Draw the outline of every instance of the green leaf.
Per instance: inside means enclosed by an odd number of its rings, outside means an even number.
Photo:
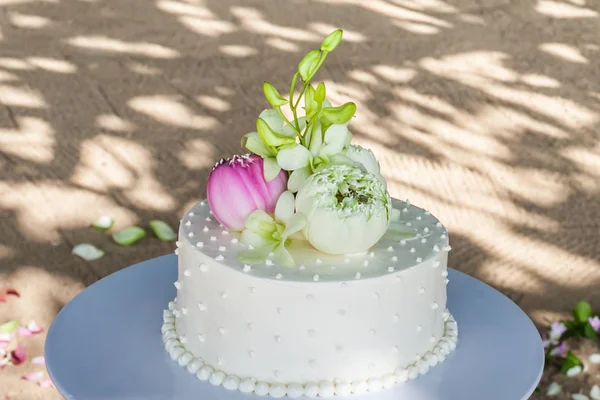
[[[91,261],[96,260],[103,257],[105,253],[101,250],[97,248],[93,245],[88,243],[83,243],[75,246],[72,250],[72,254],[73,254],[87,261]]]
[[[153,232],[157,237],[159,239],[163,241],[172,241],[176,239],[178,235],[174,231],[166,222],[158,220],[153,220],[148,223]]]
[[[320,50],[313,50],[306,54],[299,64],[298,70],[302,79],[306,82],[310,76],[315,72],[317,72],[313,70],[317,67],[321,53]]]
[[[274,107],[279,107],[288,103],[288,100],[283,97],[280,94],[274,86],[268,82],[265,81],[263,85],[263,90],[266,98],[269,103]]]
[[[292,144],[296,143],[296,139],[289,137],[280,135],[276,132],[272,130],[270,126],[261,118],[257,118],[257,128],[258,134],[262,140],[264,144],[268,146],[275,147]]]
[[[584,301],[580,301],[582,302],[577,303],[573,311],[573,315],[574,315],[576,321],[580,323],[584,323],[588,321],[588,320],[592,315],[592,310],[591,306],[588,302]]]
[[[17,320],[14,320],[7,322],[0,325],[0,333],[11,333],[18,328],[19,324]]]
[[[133,244],[141,239],[145,237],[146,233],[143,229],[137,226],[132,226],[134,227],[129,227],[122,230],[112,235],[113,240],[117,243],[124,246],[128,246]]]
[[[323,117],[332,124],[346,124],[352,117],[356,111],[356,106],[353,102],[349,102],[337,107],[326,107],[321,110]]]
[[[343,32],[341,29],[337,29],[328,35],[323,41],[321,45],[321,50],[329,52],[331,52],[338,46],[341,41],[343,36]]]
[[[315,94],[314,99],[317,103],[321,103],[325,100],[326,94],[326,89],[325,85],[322,81],[317,87]]]
[[[589,322],[588,320],[583,327],[583,336],[586,338],[590,339],[594,339],[598,337],[598,334]]]
[[[562,363],[561,368],[561,373],[566,374],[567,371],[572,368],[578,366],[582,366],[583,364],[581,360],[575,355],[570,351],[568,351],[566,356]]]
[[[96,220],[92,225],[95,229],[104,231],[109,229],[113,226],[114,222],[113,218],[109,216],[102,216],[97,219]]]

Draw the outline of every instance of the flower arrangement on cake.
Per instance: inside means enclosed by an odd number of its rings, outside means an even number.
[[[319,49],[308,52],[299,63],[297,71],[292,78],[288,96],[284,97],[270,82],[264,82],[263,89],[266,99],[272,108],[262,111],[256,121],[256,131],[243,135],[243,141],[250,154],[219,161],[210,174],[207,185],[208,201],[216,219],[227,229],[241,232],[241,241],[249,249],[239,253],[239,261],[248,264],[263,263],[272,252],[277,263],[294,267],[294,259],[286,247],[292,240],[306,240],[316,249],[324,253],[337,255],[364,252],[380,240],[389,229],[392,218],[392,202],[378,162],[371,151],[351,143],[352,134],[348,127],[357,107],[352,101],[335,107],[327,99],[326,85],[322,82],[315,87],[312,82],[317,72],[328,56],[341,42],[343,33],[339,28],[324,39]],[[283,107],[288,107],[293,117],[286,118]],[[299,95],[294,97],[296,88],[300,88]],[[400,235],[409,233],[396,231]]]

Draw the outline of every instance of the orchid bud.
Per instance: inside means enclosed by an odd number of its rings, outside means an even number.
[[[208,201],[215,218],[228,230],[240,231],[244,229],[246,220],[252,212],[259,209],[269,213],[273,213],[278,199],[287,188],[287,173],[283,171],[279,172],[273,180],[266,182],[264,175],[264,160],[255,154],[242,156],[235,156],[230,160],[221,160],[213,169],[209,175],[207,183],[207,195]]]

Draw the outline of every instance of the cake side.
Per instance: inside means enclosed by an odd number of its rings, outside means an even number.
[[[303,281],[293,274],[299,270],[286,268],[287,275],[280,273],[276,265],[237,265],[234,248],[243,249],[234,233],[225,232],[211,219],[208,205],[197,204],[182,222],[180,230],[177,302],[171,305],[174,321],[173,329],[167,329],[171,353],[185,361],[208,366],[220,376],[229,376],[279,387],[307,387],[322,382],[338,383],[342,391],[346,382],[351,393],[380,387],[418,375],[439,362],[455,345],[455,325],[446,309],[447,246],[432,240],[428,253],[421,249],[417,258],[416,246],[437,232],[437,238],[447,243],[447,233],[434,217],[415,207],[396,200],[395,205],[412,217],[404,222],[418,225],[421,233],[390,250],[389,246],[351,258],[333,269],[322,261],[319,265],[321,271],[328,270],[330,275]],[[390,264],[384,270],[372,272],[380,258]],[[216,237],[217,228],[230,245],[224,246],[224,239]],[[188,233],[198,231],[194,224],[200,224],[202,235]],[[198,376],[202,379],[208,370],[207,366]],[[264,278],[265,270],[272,276],[270,280]],[[355,271],[364,271],[366,276],[357,275]],[[416,223],[426,220],[425,227]],[[408,258],[416,260],[408,266]],[[215,247],[218,255],[210,253]],[[178,355],[180,346],[185,351]],[[350,276],[344,268],[353,271]]]

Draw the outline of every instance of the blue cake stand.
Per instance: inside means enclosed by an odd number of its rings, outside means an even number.
[[[170,359],[164,348],[160,332],[163,310],[176,294],[172,284],[177,278],[177,259],[173,254],[147,261],[119,271],[97,282],[80,293],[61,310],[49,330],[45,347],[46,363],[51,378],[62,395],[68,399],[142,399],[146,400],[165,399],[244,400],[258,396],[232,392],[201,381]],[[530,396],[541,378],[544,362],[543,348],[539,334],[531,321],[522,310],[506,297],[486,284],[455,270],[449,270],[448,305],[459,326],[459,341],[456,350],[443,363],[417,379],[376,393],[348,397],[347,399],[393,400],[523,400]]]

